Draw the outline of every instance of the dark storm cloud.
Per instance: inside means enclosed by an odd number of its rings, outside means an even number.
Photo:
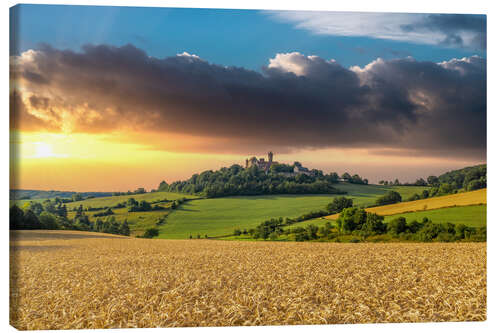
[[[446,14],[430,14],[417,21],[410,24],[401,25],[402,30],[408,32],[417,32],[434,31],[443,33],[446,36],[441,40],[441,44],[457,47],[462,47],[466,46],[481,49],[486,49],[486,15],[480,15]],[[464,41],[464,33],[469,35],[467,41]]]
[[[113,131],[123,131],[190,135],[211,138],[230,143],[232,152],[249,152],[270,148],[283,152],[301,148],[386,147],[416,150],[425,155],[434,155],[446,150],[451,155],[484,158],[486,139],[486,81],[485,60],[475,57],[438,64],[407,59],[388,61],[377,60],[363,68],[346,69],[336,62],[297,53],[277,54],[260,73],[240,68],[214,65],[187,53],[163,59],[153,58],[131,45],[120,47],[86,45],[81,53],[44,46],[41,50],[16,58],[11,67],[12,75],[17,78],[32,106],[41,105],[52,112],[64,113],[63,121],[71,121],[72,131],[97,133]],[[204,144],[202,148],[192,147],[192,151],[229,150]],[[150,143],[161,149],[164,143]],[[62,124],[51,124],[53,128]]]

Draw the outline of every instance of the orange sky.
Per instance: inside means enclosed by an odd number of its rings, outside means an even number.
[[[188,178],[193,174],[209,169],[216,169],[236,163],[242,165],[247,155],[181,153],[153,150],[144,145],[119,142],[120,135],[28,133],[11,134],[11,188],[28,189],[87,191],[124,191],[144,187],[149,190],[157,187],[162,180],[169,182]],[[381,179],[393,179],[397,177],[402,181],[412,181],[419,177],[425,177],[455,168],[476,164],[478,161],[459,161],[442,158],[416,158],[376,155],[365,149],[325,149],[323,150],[305,150],[285,154],[275,153],[275,160],[287,163],[301,161],[306,167],[319,169],[329,172],[335,171],[340,174],[346,171],[352,174],[357,173],[374,183]],[[258,157],[267,157],[264,150]]]

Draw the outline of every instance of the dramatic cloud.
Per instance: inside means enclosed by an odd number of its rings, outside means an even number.
[[[270,11],[265,13],[280,21],[294,23],[297,28],[305,29],[318,34],[342,36],[362,36],[435,45],[441,45],[479,49],[486,49],[486,15],[434,14],[374,13],[334,12],[294,11]]]
[[[363,67],[345,68],[333,60],[298,53],[278,54],[259,72],[210,64],[197,56],[186,53],[163,59],[153,58],[131,45],[120,47],[87,45],[79,52],[56,49],[46,46],[37,51],[30,51],[12,59],[11,72],[15,89],[15,113],[22,114],[25,119],[10,125],[23,130],[37,130],[95,133],[119,132],[129,133],[132,140],[155,137],[159,140],[146,140],[154,149],[251,153],[267,148],[282,152],[314,148],[370,147],[374,149],[399,149],[413,154],[464,157],[484,159],[486,151],[486,61],[478,57],[451,60],[443,63],[419,62],[410,58],[388,61],[379,59]],[[174,137],[198,138],[190,143],[168,140]]]

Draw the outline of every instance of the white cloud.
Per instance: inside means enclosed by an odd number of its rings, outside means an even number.
[[[269,63],[268,68],[273,68],[278,69],[284,72],[289,72],[293,73],[298,76],[303,76],[307,75],[308,69],[315,65],[328,64],[328,63],[332,64],[336,61],[333,59],[327,61],[315,55],[306,56],[298,52],[291,52],[289,53],[277,53],[274,58],[269,59]]]
[[[359,36],[427,44],[446,44],[450,36],[451,30],[447,30],[435,22],[449,20],[450,18],[427,14],[391,13],[334,12],[293,11],[266,11],[264,13],[279,21],[293,23],[297,29],[304,29],[316,34],[342,36]],[[458,28],[452,32],[454,37],[458,37],[463,45],[471,45],[474,41],[476,34],[470,31],[464,26],[462,30]],[[432,20],[428,19],[432,16]]]

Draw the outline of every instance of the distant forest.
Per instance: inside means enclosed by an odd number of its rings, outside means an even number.
[[[72,198],[75,194],[85,198],[88,197],[100,197],[111,196],[113,192],[82,192],[66,191],[44,190],[30,190],[14,189],[10,189],[10,200],[17,200],[40,199],[63,198]]]
[[[216,171],[209,170],[198,174],[192,175],[188,180],[182,181],[178,181],[168,184],[164,181],[159,184],[158,191],[175,192],[200,195],[211,198],[218,197],[240,195],[290,194],[346,194],[333,185],[339,183],[340,179],[346,182],[361,184],[368,184],[368,180],[362,178],[358,175],[352,176],[345,172],[341,177],[335,172],[326,175],[320,170],[312,169],[309,174],[300,173],[296,174],[292,174],[288,171],[294,167],[283,164],[273,165],[268,173],[255,166],[246,169],[239,165],[235,164],[228,168],[226,167]]]
[[[410,184],[399,184],[397,178],[394,182],[380,181],[379,184],[388,185],[400,185],[402,186],[411,185],[430,186],[431,188],[423,190],[421,194],[415,194],[408,199],[410,201],[431,197],[452,194],[460,192],[477,190],[487,187],[487,167],[485,163],[481,165],[473,166],[447,172],[439,176],[430,175],[427,180],[419,179],[414,183]]]

